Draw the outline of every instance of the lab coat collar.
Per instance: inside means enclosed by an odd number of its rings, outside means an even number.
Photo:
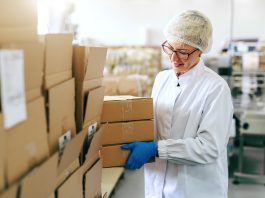
[[[202,59],[200,59],[200,60],[197,65],[196,65],[191,69],[185,73],[177,77],[177,76],[173,69],[172,68],[173,84],[175,85],[179,85],[181,87],[182,85],[186,85],[190,80],[194,79],[200,75],[204,70],[204,63]]]

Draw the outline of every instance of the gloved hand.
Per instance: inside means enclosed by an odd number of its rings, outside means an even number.
[[[155,157],[157,152],[157,142],[153,141],[154,142],[135,142],[128,144],[123,145],[122,148],[122,149],[131,151],[131,153],[126,163],[125,168],[130,169],[138,169],[140,168],[153,157]]]

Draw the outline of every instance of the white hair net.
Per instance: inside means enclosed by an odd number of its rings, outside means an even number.
[[[194,47],[195,48],[197,48],[203,52],[207,52],[211,49],[212,41],[212,25],[208,17],[198,11],[190,10],[184,12],[177,16],[174,16],[169,22],[166,26],[164,30],[164,34],[167,40],[167,41],[172,42],[179,41]]]

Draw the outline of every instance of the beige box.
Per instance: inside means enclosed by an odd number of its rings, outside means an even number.
[[[34,42],[38,40],[37,31],[37,26],[35,27],[6,27],[0,28],[0,43],[21,42]]]
[[[41,36],[40,35],[39,40],[45,44],[44,69],[44,88],[46,89],[72,78],[72,48],[73,34],[46,34],[48,35]]]
[[[15,184],[13,185],[4,191],[2,194],[0,192],[0,197],[3,198],[17,198],[18,186],[18,184]]]
[[[104,124],[103,126],[106,125],[103,135],[102,142],[103,145],[120,144],[138,141],[150,141],[154,140],[154,124],[153,120],[145,120],[141,121],[123,122],[121,122]]]
[[[53,87],[48,90],[48,108],[47,112],[48,124],[48,131],[49,144],[50,152],[52,153],[56,152],[59,148],[59,138],[68,131],[71,130],[71,137],[74,137],[76,133],[75,119],[74,114],[75,116],[75,95],[74,91],[75,91],[74,79],[72,79]]]
[[[102,170],[102,159],[100,159],[92,168],[85,173],[85,198],[95,198],[102,197],[101,188]]]
[[[0,27],[4,27],[11,26],[15,27],[32,26],[36,26],[37,29],[38,18],[37,11],[37,1],[35,0],[1,0],[0,5],[0,11],[1,15],[0,22]]]
[[[50,194],[54,192],[56,185],[58,157],[58,153],[56,153],[48,159],[42,164],[38,167],[37,167],[24,178],[21,183],[20,192],[20,197],[23,198],[45,198],[49,197]]]
[[[105,88],[105,95],[108,96],[119,95],[119,88],[120,78],[122,77],[114,76],[107,76],[109,77],[104,77],[103,80],[103,85]]]
[[[1,122],[0,127],[0,193],[1,193],[5,186],[5,179],[4,172],[5,174],[4,166],[6,150],[5,151],[6,147],[6,139],[5,135],[6,135],[3,128],[3,124]],[[2,119],[2,114],[0,118]]]
[[[44,104],[44,100],[42,97],[27,104],[27,120],[21,123],[10,129],[6,130],[0,132],[6,134],[6,166],[5,164],[6,172],[6,176],[8,185],[13,184],[17,180],[27,173],[31,168],[38,164],[49,156],[49,152],[47,138],[47,128],[45,118]],[[3,122],[2,115],[0,121]],[[4,123],[0,123],[1,127],[2,125]]]
[[[43,71],[44,67],[43,63],[44,59],[44,45],[41,43],[36,42],[33,42],[29,43],[20,43],[6,44],[1,46],[2,48],[9,49],[22,49],[24,52],[24,62],[25,80],[26,100],[29,102],[41,96],[41,90],[43,75]]]
[[[130,153],[130,151],[121,149],[121,146],[123,145],[115,145],[113,146],[106,146],[102,147],[101,154],[103,161],[103,167],[106,168],[111,167],[115,167],[124,166]]]
[[[101,121],[104,122],[112,122],[131,121],[138,120],[153,119],[153,102],[152,98],[137,97],[131,96],[105,96],[104,99]]]

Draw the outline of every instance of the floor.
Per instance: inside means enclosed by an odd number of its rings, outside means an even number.
[[[112,198],[144,198],[144,180],[143,169],[142,169],[134,171],[128,170],[125,171],[124,176],[118,183],[115,189],[115,191],[111,197]],[[236,185],[232,184],[232,179],[230,179],[229,182],[229,198],[264,198],[265,196],[265,186],[261,184],[244,184]]]

